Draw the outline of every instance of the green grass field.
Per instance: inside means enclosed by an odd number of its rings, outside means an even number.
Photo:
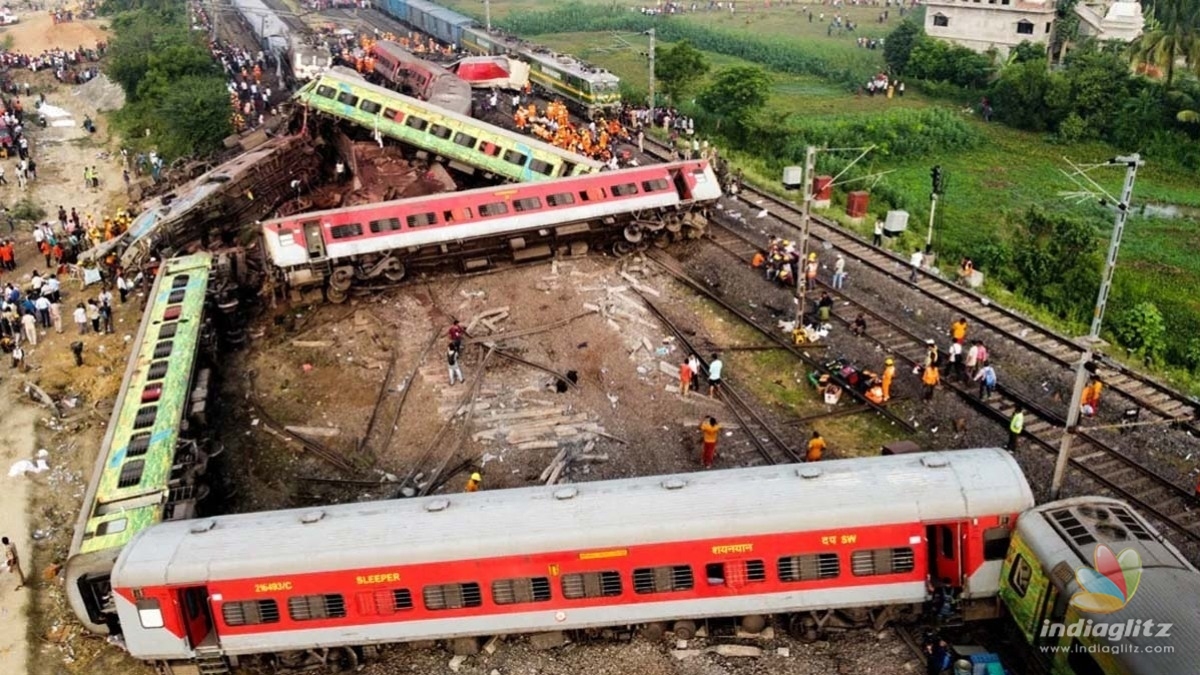
[[[1008,236],[1011,229],[1008,218],[1035,203],[1054,208],[1071,208],[1073,202],[1060,193],[1078,190],[1061,172],[1068,167],[1063,157],[1082,163],[1095,163],[1122,153],[1103,143],[1061,145],[1044,136],[1015,130],[998,123],[986,124],[974,114],[959,112],[982,136],[983,142],[971,150],[934,153],[915,159],[867,158],[874,171],[890,171],[885,181],[922,200],[929,193],[929,168],[940,163],[949,179],[947,192],[939,207],[937,240],[961,242],[966,247]],[[1168,319],[1168,330],[1187,331],[1200,328],[1200,257],[1192,253],[1200,247],[1200,231],[1196,222],[1200,207],[1200,182],[1195,175],[1155,163],[1155,157],[1145,157],[1146,165],[1139,173],[1133,204],[1180,205],[1183,217],[1171,219],[1133,216],[1127,228],[1117,275],[1118,293],[1131,301],[1150,300],[1176,314]],[[764,40],[799,43],[836,57],[876,60],[883,68],[882,50],[856,48],[853,35],[827,36],[827,23],[809,23],[799,4],[739,3],[736,13],[703,11],[660,19],[664,21],[689,21]],[[904,98],[855,96],[842,86],[816,77],[773,72],[773,89],[765,114],[834,117],[849,113],[869,115],[893,107],[943,106],[960,111],[962,105],[925,98],[910,88]],[[580,56],[615,73],[637,91],[647,89],[647,36],[629,33],[566,33],[535,36],[533,41]],[[830,8],[821,6],[828,21],[836,10],[861,25],[857,35],[883,36],[900,22],[894,7],[886,24],[877,23],[879,7]],[[516,0],[490,5],[494,21],[511,11],[547,9],[556,6],[544,0]],[[1114,194],[1119,193],[1123,170],[1103,169],[1090,174]],[[769,185],[779,178],[765,173],[753,158],[737,157],[736,148],[731,155],[744,164],[749,176]],[[481,17],[483,4],[475,0],[448,0],[450,7]],[[707,53],[714,69],[747,63],[729,56]],[[584,0],[634,11],[636,3]],[[916,222],[928,214],[913,214]]]

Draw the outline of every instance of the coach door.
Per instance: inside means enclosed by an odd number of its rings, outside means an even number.
[[[185,588],[179,591],[179,604],[182,609],[185,629],[190,646],[194,649],[202,645],[211,632],[213,624],[208,593],[206,586]]]
[[[963,578],[961,540],[962,523],[945,523],[927,526],[930,544],[930,567],[936,579],[949,579],[952,586],[960,589],[963,585]]]
[[[314,262],[318,262],[324,259],[326,255],[325,245],[321,229],[320,221],[308,221],[303,224],[306,246],[309,259]]]

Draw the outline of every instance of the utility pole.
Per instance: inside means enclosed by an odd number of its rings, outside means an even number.
[[[490,0],[484,0],[485,10],[485,24],[486,30],[489,34],[492,29],[490,10]]]
[[[808,247],[810,235],[811,211],[812,203],[814,199],[813,186],[817,148],[811,145],[806,148],[806,152],[803,182],[802,222],[799,251],[799,262],[795,271],[797,309],[796,310],[796,320],[797,328],[803,329],[803,319],[807,298],[807,287],[806,270],[808,262]]]
[[[652,114],[655,106],[655,39],[656,35],[654,27],[647,31],[649,38],[649,73],[648,96],[648,105]]]
[[[1087,366],[1092,360],[1094,347],[1099,341],[1103,317],[1113,278],[1122,235],[1131,209],[1131,200],[1138,167],[1144,163],[1137,152],[1129,156],[1120,156],[1108,161],[1107,166],[1125,166],[1126,174],[1120,198],[1116,205],[1115,223],[1105,263],[1105,268],[1094,311],[1094,315],[1081,358],[1076,365],[1075,380],[1066,419],[1065,432],[1062,438],[1053,476],[1050,494],[1053,500],[1060,496],[1067,466],[1069,462],[1073,437],[1078,425],[1083,392],[1088,376]]]

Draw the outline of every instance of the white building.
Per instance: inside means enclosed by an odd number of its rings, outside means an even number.
[[[1050,41],[1056,16],[1056,3],[1052,0],[925,0],[926,10],[924,30],[928,35],[956,43],[979,52],[984,52],[994,47],[1003,55],[1023,41],[1045,45]],[[1141,5],[1137,2],[1104,0],[1088,3],[1084,0],[1076,5],[1075,10],[1081,19],[1081,33],[1104,39],[1117,39],[1128,42],[1140,35],[1143,23]]]

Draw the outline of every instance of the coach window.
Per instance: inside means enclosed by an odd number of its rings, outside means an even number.
[[[1010,541],[1011,536],[1009,528],[1005,526],[996,527],[985,529],[983,533],[983,548],[985,560],[1003,560],[1006,556]]]
[[[226,602],[222,605],[222,618],[227,626],[254,625],[279,622],[280,617],[277,602],[272,599],[259,600]]]
[[[370,114],[378,114],[382,108],[382,105],[368,99],[363,99],[359,105],[360,109]]]
[[[158,339],[161,340],[169,339],[175,337],[179,324],[174,322],[162,325],[159,332]]]
[[[137,601],[136,606],[139,619],[142,627],[148,629],[162,628],[164,626],[163,617],[158,599],[143,599]]]
[[[126,452],[126,457],[138,457],[144,455],[148,450],[150,445],[151,435],[148,431],[134,435],[130,439]]]
[[[372,233],[377,233],[393,231],[401,229],[401,225],[399,219],[395,218],[388,218],[369,222],[369,228]]]
[[[530,197],[513,201],[513,207],[516,212],[522,212],[538,210],[542,208],[541,200],[537,197]]]
[[[527,156],[514,150],[506,150],[503,155],[503,160],[511,164],[519,166],[523,166],[528,158]]]
[[[330,229],[330,234],[333,239],[340,239],[360,236],[363,232],[361,224],[355,223],[335,226]]]
[[[435,224],[437,221],[437,217],[435,212],[428,212],[424,213],[407,215],[406,222],[409,227],[422,227]]]
[[[633,583],[635,593],[642,594],[683,591],[693,588],[694,581],[691,567],[686,565],[674,565],[649,568],[635,569],[633,573]]]
[[[391,615],[403,610],[408,610],[413,608],[411,592],[407,589],[392,589],[357,593],[358,614],[362,615]]]
[[[158,380],[164,378],[169,368],[169,361],[165,360],[151,362],[151,366],[147,374],[148,380]]]
[[[420,131],[424,131],[428,127],[429,123],[425,120],[421,118],[413,116],[409,116],[405,121],[405,125]]]
[[[553,207],[575,204],[575,197],[571,192],[548,195],[547,199],[547,203]]]
[[[473,582],[459,583],[424,586],[423,591],[423,597],[426,608],[430,610],[437,610],[456,609],[470,607],[479,607],[482,603],[480,584]]]
[[[133,427],[135,430],[148,428],[154,425],[157,415],[157,406],[144,406],[136,414]]]
[[[493,581],[491,585],[493,601],[498,605],[517,604],[549,601],[551,597],[550,582],[548,577],[534,577],[530,578],[519,578],[505,579]]]
[[[1022,599],[1026,595],[1032,575],[1032,568],[1021,554],[1017,554],[1014,559],[1009,575],[1009,584],[1017,593]]]
[[[337,97],[337,101],[348,106],[353,107],[357,106],[359,99],[360,98],[349,92],[340,92]]]
[[[499,155],[501,151],[500,147],[490,142],[484,141],[477,150],[486,155],[494,157]]]
[[[777,562],[777,571],[780,581],[787,582],[800,582],[836,578],[840,573],[840,563],[837,554],[831,553],[821,553],[817,554],[809,554],[780,557]]]
[[[168,297],[168,302],[173,304],[182,302],[186,296],[186,288],[180,288],[171,291]]]
[[[388,118],[397,122],[402,122],[405,116],[403,112],[390,108],[384,108],[384,116]]]
[[[329,99],[335,98],[336,94],[336,90],[331,87],[323,85],[319,85],[316,90],[316,94],[321,97]]]
[[[726,585],[732,587],[739,587],[749,583],[757,583],[766,581],[765,566],[763,560],[738,560],[732,561],[709,563],[705,566],[705,577],[709,585]]]
[[[561,580],[563,596],[568,599],[576,599],[619,596],[622,592],[621,578],[618,572],[611,571],[564,574]]]
[[[442,125],[434,124],[429,131],[430,134],[442,139],[448,139],[452,136],[453,132],[451,129]]]
[[[549,176],[553,174],[554,166],[547,162],[536,159],[531,159],[529,166],[530,170],[536,173]]]
[[[951,560],[955,559],[955,547],[956,539],[954,531],[951,527],[944,525],[939,526],[940,531],[939,536],[941,547],[941,556],[946,559]]]
[[[295,621],[302,621],[332,618],[342,618],[346,616],[344,597],[339,594],[315,594],[317,595],[295,596],[288,598],[288,610],[290,618]]]
[[[477,142],[477,138],[461,132],[454,135],[453,143],[468,148],[474,148]]]
[[[614,196],[622,197],[637,194],[638,190],[636,184],[632,183],[625,184],[622,184],[611,186],[611,191]]]
[[[851,556],[852,575],[857,576],[870,576],[912,572],[915,567],[914,554],[912,548],[886,548],[854,551]]]
[[[127,488],[135,486],[139,484],[144,471],[145,461],[141,459],[125,461],[121,468],[117,484],[117,488]]]
[[[502,202],[497,202],[495,203],[485,204],[478,207],[480,216],[487,217],[503,215],[508,213],[508,208],[506,204]]]
[[[643,192],[654,192],[667,190],[670,186],[669,182],[665,179],[656,179],[648,181],[642,181],[642,188]]]

